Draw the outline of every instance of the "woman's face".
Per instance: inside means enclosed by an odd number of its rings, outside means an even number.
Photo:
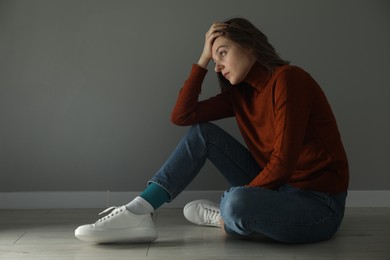
[[[212,57],[215,63],[215,71],[220,73],[233,85],[241,83],[245,78],[252,67],[256,60],[251,50],[244,49],[236,43],[223,36],[219,36],[214,42],[212,48]]]

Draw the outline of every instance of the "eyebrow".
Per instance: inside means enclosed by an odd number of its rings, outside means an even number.
[[[216,49],[215,54],[218,54],[219,49],[221,48],[228,47],[227,45],[222,45],[220,46]],[[216,62],[214,59],[214,58],[211,59],[214,61],[215,64]]]
[[[222,45],[218,47],[215,52],[217,54],[220,48],[227,47],[226,45]]]

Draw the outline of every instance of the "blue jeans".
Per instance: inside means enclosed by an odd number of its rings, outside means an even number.
[[[212,162],[226,179],[232,187],[223,194],[220,205],[221,215],[224,221],[225,229],[228,234],[246,237],[256,233],[260,233],[278,241],[288,243],[303,243],[314,242],[327,239],[336,233],[343,218],[347,192],[334,195],[318,192],[303,190],[287,185],[283,185],[277,190],[271,190],[259,187],[249,187],[245,186],[258,175],[261,169],[250,153],[247,148],[219,127],[211,123],[201,123],[192,126],[165,163],[150,181],[159,185],[169,193],[172,201],[194,179],[208,159]]]

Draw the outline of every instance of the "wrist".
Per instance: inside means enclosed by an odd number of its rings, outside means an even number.
[[[201,56],[198,62],[198,65],[206,69],[208,65],[209,61],[210,63],[210,58],[205,57]]]

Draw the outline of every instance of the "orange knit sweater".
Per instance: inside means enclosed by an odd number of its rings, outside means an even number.
[[[201,122],[211,121],[234,116],[248,148],[259,165],[263,170],[247,185],[276,189],[286,183],[298,188],[335,194],[347,190],[349,178],[348,162],[335,119],[327,99],[319,86],[311,76],[303,70],[297,67],[289,65],[278,67],[271,76],[260,64],[256,63],[249,72],[245,81],[249,84],[239,84],[220,94],[203,101],[198,100],[204,78],[208,70],[194,64],[190,75],[181,90],[171,116],[172,122],[178,125],[190,125]]]

